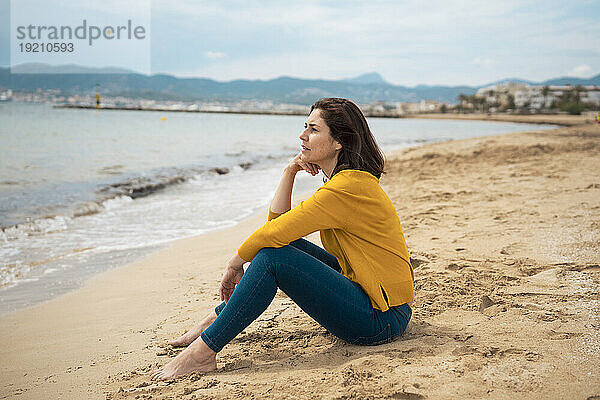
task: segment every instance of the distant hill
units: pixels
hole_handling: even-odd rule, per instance
[[[540,83],[542,85],[564,85],[568,84],[573,85],[593,85],[600,86],[600,74],[593,77],[587,79],[570,77],[563,77],[551,79]]]
[[[94,94],[96,84],[100,85],[101,92],[106,95],[136,98],[151,98],[159,100],[200,101],[226,101],[253,100],[310,105],[319,97],[347,97],[364,104],[377,101],[396,102],[416,102],[422,100],[436,100],[442,102],[456,102],[457,96],[462,93],[469,95],[475,93],[478,88],[491,85],[489,84],[477,87],[461,86],[436,86],[420,85],[413,87],[394,85],[387,82],[377,73],[368,73],[354,78],[339,80],[315,80],[284,77],[268,80],[238,80],[222,82],[204,78],[178,78],[167,74],[145,75],[121,69],[101,69],[101,73],[95,73],[87,67],[75,66],[51,67],[40,64],[20,66],[21,70],[40,71],[36,73],[11,74],[9,68],[0,68],[0,87],[9,88],[14,90],[31,91],[38,89],[57,89],[66,94]],[[542,82],[536,84],[565,84],[600,85],[600,74],[590,79],[568,78],[559,78]],[[62,70],[74,73],[55,73]]]
[[[493,82],[489,84],[481,86],[482,87],[488,86],[496,84],[504,84],[509,82],[514,83],[519,83],[531,85],[565,85],[569,84],[574,86],[579,85],[600,85],[600,74],[593,77],[587,78],[565,77],[555,78],[539,82],[536,82],[518,79],[519,78],[513,78],[505,79]]]
[[[492,82],[486,85],[482,86],[483,87],[499,84],[504,85],[508,83],[514,83],[532,85],[536,85],[541,84],[535,82],[524,80],[517,78],[507,78],[509,79],[504,79]]]
[[[362,84],[374,84],[391,85],[383,79],[377,72],[373,72],[358,76],[353,78],[343,79],[343,81],[348,82]]]

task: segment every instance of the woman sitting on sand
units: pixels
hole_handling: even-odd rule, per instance
[[[384,158],[360,109],[350,100],[326,97],[313,105],[300,137],[302,150],[285,168],[268,213],[268,221],[248,238],[229,261],[219,289],[222,302],[199,324],[169,344],[188,347],[163,368],[151,372],[151,379],[165,380],[196,371],[207,372],[217,369],[216,354],[262,313],[267,309],[279,287],[304,311],[335,336],[350,343],[362,345],[372,345],[389,342],[404,332],[412,314],[409,303],[413,300],[413,272],[398,215],[390,200],[379,184],[379,179],[384,170]],[[302,169],[315,176],[320,168],[329,180],[308,199],[291,209],[291,197],[295,176]],[[325,250],[302,237],[318,230]],[[251,262],[245,272],[243,266],[247,262]]]

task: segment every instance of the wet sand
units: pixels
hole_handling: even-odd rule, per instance
[[[218,354],[218,370],[166,382],[150,382],[147,372],[163,365],[181,350],[168,347],[165,342],[183,333],[218,303],[217,291],[224,265],[243,240],[266,220],[266,209],[233,228],[178,241],[140,261],[95,277],[82,289],[53,300],[0,318],[0,398],[39,399],[190,399],[235,398],[420,399],[483,398],[594,399],[600,397],[600,176],[600,126],[575,122],[571,126],[549,131],[536,131],[438,143],[388,154],[387,174],[380,181],[399,212],[415,269],[416,296],[413,319],[402,338],[379,346],[352,346],[329,334],[280,291],[266,312]],[[544,116],[544,123],[552,122],[552,116]],[[309,237],[318,243],[318,233]]]

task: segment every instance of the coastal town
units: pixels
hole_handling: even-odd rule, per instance
[[[423,100],[412,102],[377,101],[359,105],[367,116],[382,117],[403,117],[417,114],[438,113],[489,113],[526,114],[568,114],[579,115],[583,112],[591,112],[600,110],[600,86],[564,85],[553,85],[537,86],[513,82],[506,82],[480,88],[472,95],[460,94],[454,103],[431,100]],[[65,93],[58,89],[38,89],[34,91],[16,91],[0,87],[0,102],[10,101],[40,103],[46,103],[63,108],[88,108],[128,110],[220,113],[271,114],[286,115],[305,115],[307,105],[260,100],[240,100],[235,102],[213,101],[184,101],[135,98],[96,93],[79,94]]]

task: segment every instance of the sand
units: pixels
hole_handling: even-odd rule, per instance
[[[224,265],[243,240],[266,220],[266,209],[233,228],[178,241],[138,262],[96,276],[82,289],[41,304],[0,318],[0,398],[39,399],[200,399],[218,398],[435,399],[473,398],[600,399],[600,295],[600,125],[578,124],[576,118],[570,127],[432,144],[388,155],[388,173],[380,180],[399,213],[415,268],[416,299],[413,318],[405,334],[393,342],[377,346],[351,346],[328,333],[279,291],[269,309],[219,353],[217,371],[159,383],[148,380],[149,369],[166,364],[179,350],[166,346],[166,341],[180,335],[218,304],[217,291]],[[318,234],[309,237],[318,244]]]

